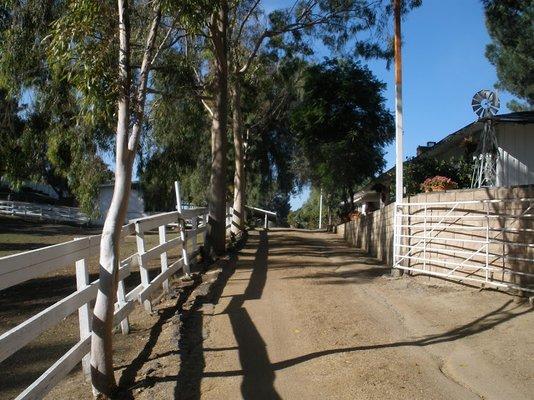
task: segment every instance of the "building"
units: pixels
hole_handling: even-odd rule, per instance
[[[497,140],[499,153],[497,165],[496,187],[508,187],[534,185],[534,112],[517,112],[500,115],[496,115],[490,118],[494,126]],[[461,157],[465,154],[465,143],[469,142],[476,146],[482,132],[484,124],[483,120],[478,120],[447,136],[439,142],[429,142],[425,145],[418,147],[416,156],[407,162],[413,162],[423,157],[435,158],[439,160],[448,160]],[[394,169],[393,167],[360,189],[354,196],[354,202],[356,209],[364,214],[382,207],[386,204],[390,192],[394,191]]]
[[[145,212],[144,201],[139,182],[132,182],[128,204],[128,208],[126,220],[129,220],[142,217],[146,215]],[[114,182],[110,182],[100,186],[98,201],[98,205],[99,215],[98,220],[94,221],[97,223],[103,223],[111,202],[114,186]]]

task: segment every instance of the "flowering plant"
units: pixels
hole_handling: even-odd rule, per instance
[[[458,188],[458,184],[451,179],[447,177],[441,176],[436,176],[431,178],[427,178],[421,185],[421,189],[425,192],[440,191],[451,189],[455,189]]]

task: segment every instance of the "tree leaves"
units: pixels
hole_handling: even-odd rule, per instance
[[[525,100],[527,104],[520,104],[516,100],[507,105],[515,111],[534,109],[534,57],[533,53],[534,45],[534,0],[483,0],[485,11],[487,28],[493,43],[487,45],[486,56],[492,64],[496,67],[499,80],[497,87],[507,90],[521,99]]]
[[[313,186],[325,188],[325,192],[331,195],[327,200],[333,205],[341,199],[346,200],[346,196],[365,180],[379,172],[384,166],[383,147],[393,139],[393,117],[385,107],[382,93],[385,88],[384,84],[376,79],[368,69],[351,60],[343,59],[331,59],[320,64],[309,67],[305,76],[304,92],[302,102],[295,110],[291,119],[291,128],[297,138],[301,153],[307,160],[308,173]]]

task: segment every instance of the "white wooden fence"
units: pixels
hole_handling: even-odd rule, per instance
[[[71,294],[6,332],[0,336],[0,363],[28,344],[46,330],[58,324],[71,314],[78,311],[80,334],[80,340],[17,397],[17,399],[40,399],[47,393],[81,361],[85,375],[90,373],[89,358],[92,310],[91,303],[96,299],[99,281],[89,282],[88,259],[99,255],[100,235],[86,237],[39,249],[0,258],[0,290],[37,278],[75,263],[77,290]],[[206,208],[197,208],[160,214],[135,220],[122,228],[121,239],[134,234],[137,242],[137,252],[121,261],[119,271],[119,283],[115,308],[114,323],[121,326],[123,333],[129,333],[128,316],[134,308],[137,301],[143,304],[147,310],[151,309],[150,299],[159,289],[168,290],[168,280],[174,274],[181,271],[188,275],[190,261],[198,252],[197,235],[206,232]],[[141,280],[139,284],[126,294],[124,279],[129,276],[134,267],[139,267]],[[144,233],[155,228],[159,230],[159,244],[147,250]],[[149,278],[148,261],[160,258],[161,272],[153,279]],[[182,257],[168,266],[167,251],[177,247],[182,249]],[[167,240],[166,226],[172,226],[179,230],[179,237]],[[190,229],[186,230],[186,219]]]
[[[71,207],[62,207],[43,204],[13,201],[0,200],[0,214],[13,215],[31,218],[37,218],[43,220],[58,222],[66,222],[78,224],[85,224],[90,222],[89,218],[77,208]]]
[[[259,208],[246,205],[248,206],[245,207],[253,212],[259,213],[264,215],[264,229],[268,229],[268,221],[269,217],[274,217],[276,220],[277,216],[277,213]]]

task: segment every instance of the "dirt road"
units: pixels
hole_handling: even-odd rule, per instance
[[[456,284],[434,286],[425,278],[387,279],[389,270],[345,244],[333,234],[286,230],[252,231],[244,248],[196,281],[194,288],[157,305],[157,313],[149,317],[140,307],[132,315],[132,334],[115,338],[116,378],[125,392],[124,399],[149,400],[185,399],[249,400],[278,399],[298,400],[331,399],[490,399],[534,399],[534,313],[530,305],[508,295],[492,291],[481,291]],[[46,399],[90,399],[90,388],[77,371],[54,389]]]
[[[383,276],[388,270],[343,243],[332,234],[281,230],[252,232],[246,247],[239,254],[235,270],[229,279],[217,305],[204,314],[204,338],[199,364],[204,368],[197,375],[198,382],[189,382],[187,387],[198,388],[183,397],[209,399],[522,399],[534,398],[534,314],[529,306],[520,304],[508,295],[458,286],[432,286],[415,278],[388,279]]]

